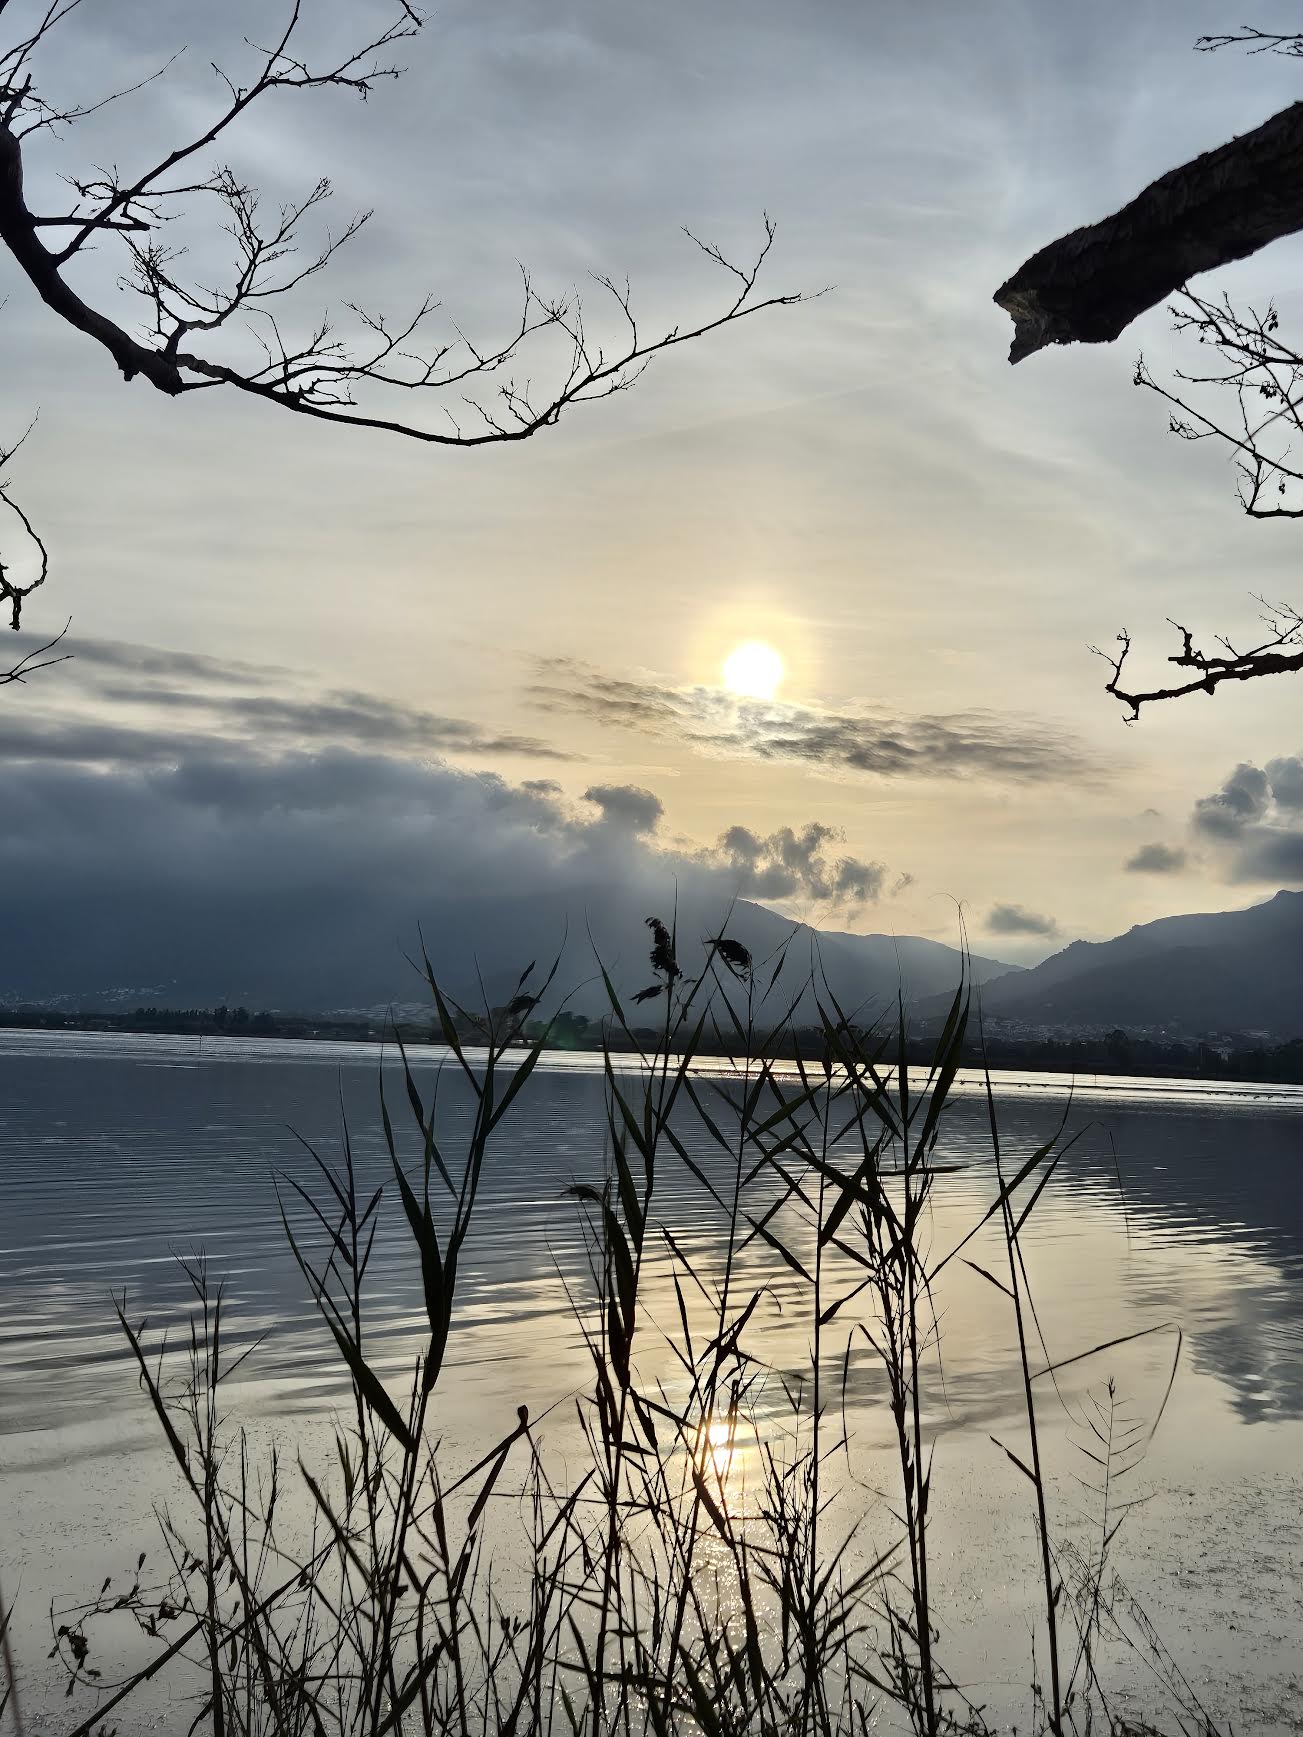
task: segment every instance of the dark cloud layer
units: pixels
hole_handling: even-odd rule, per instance
[[[540,665],[540,679],[528,689],[533,703],[545,713],[575,715],[598,724],[680,741],[702,755],[802,763],[833,777],[862,774],[884,777],[975,777],[1008,782],[1043,782],[1083,775],[1089,768],[1079,748],[1064,734],[1043,723],[986,712],[907,716],[871,711],[822,711],[806,706],[736,699],[713,688],[674,689],[612,676],[572,660],[552,660]]]
[[[763,840],[734,827],[719,847],[697,850],[668,842],[658,832],[661,804],[653,792],[630,786],[593,786],[577,812],[547,779],[514,785],[497,776],[389,754],[332,748],[270,752],[212,739],[166,762],[142,757],[130,732],[118,759],[105,732],[93,757],[9,757],[0,763],[0,871],[6,888],[1,991],[10,998],[133,988],[151,999],[217,998],[271,1005],[332,1006],[411,998],[416,990],[401,955],[420,921],[463,987],[483,968],[490,987],[586,927],[615,950],[643,937],[642,917],[674,906],[717,925],[739,891],[852,904],[876,896],[885,871],[828,853],[835,835],[825,827],[783,828]]]
[[[367,983],[374,999],[394,991],[395,938],[425,915],[446,935],[488,925],[495,947],[532,954],[574,917],[597,921],[616,904],[644,914],[677,894],[714,903],[716,920],[739,894],[830,909],[858,907],[880,896],[888,871],[837,850],[842,834],[816,822],[759,835],[737,825],[707,848],[665,838],[658,794],[633,784],[593,783],[573,808],[554,779],[539,776],[514,784],[491,772],[453,769],[446,756],[568,758],[551,744],[351,690],[313,692],[302,674],[103,640],[77,645],[77,680],[6,714],[0,790],[7,827],[0,841],[0,871],[11,894],[0,994],[35,993],[50,980],[93,988],[130,982],[204,984],[218,994],[331,1004]]]

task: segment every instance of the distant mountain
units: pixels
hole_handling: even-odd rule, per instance
[[[755,982],[766,989],[783,947],[787,946],[785,966],[768,1004],[768,1015],[776,1015],[794,1003],[797,1021],[818,1022],[816,990],[802,987],[813,971],[826,1005],[825,987],[848,1016],[855,1014],[866,1020],[893,1009],[900,994],[911,1007],[926,998],[952,996],[960,981],[963,961],[959,950],[926,938],[818,930],[788,921],[765,907],[740,899],[730,914],[726,933],[746,946],[755,960]],[[687,972],[699,967],[702,940],[719,931],[719,912],[713,923],[703,920],[712,913],[680,909],[678,925],[680,958]],[[638,989],[651,979],[643,959],[637,954],[630,961],[627,948],[613,976],[622,995]],[[979,984],[1022,974],[1018,967],[982,956],[969,961],[971,979]]]
[[[0,999],[82,1009],[131,1007],[141,1002],[178,1007],[226,1004],[286,1011],[325,1011],[421,1004],[423,986],[402,953],[418,953],[417,920],[437,975],[450,992],[471,1006],[508,1001],[525,966],[537,960],[536,983],[561,953],[550,1002],[566,993],[571,1009],[598,1018],[609,1008],[596,963],[599,954],[623,998],[650,984],[648,915],[674,920],[674,886],[667,877],[658,897],[644,888],[608,884],[515,896],[421,900],[402,926],[392,916],[303,901],[254,928],[238,913],[209,905],[199,922],[187,904],[172,912],[155,904],[147,924],[88,926],[77,938],[75,971],[52,966],[38,939],[15,936],[8,948]],[[788,942],[787,962],[764,1017],[780,1016],[810,974],[816,949],[820,971],[844,1010],[869,1016],[892,1006],[900,989],[910,1003],[954,993],[962,960],[956,949],[928,939],[812,930],[753,902],[738,900],[730,910],[717,889],[679,885],[677,922],[681,965],[689,975],[702,967],[704,941],[726,929],[755,956],[757,982],[767,985],[781,947]],[[984,982],[1017,970],[995,959],[972,960],[974,979]],[[809,991],[800,996],[797,1017],[809,1023],[818,1017]],[[652,1024],[655,1010],[643,1010],[639,1020]],[[148,991],[116,987],[148,983]]]
[[[1134,928],[1105,943],[1075,942],[1032,969],[989,983],[982,994],[986,1015],[1043,1026],[1163,1027],[1187,1037],[1218,1031],[1267,1031],[1285,1039],[1303,1034],[1303,893],[1282,891],[1266,902],[1245,910],[1164,918]]]

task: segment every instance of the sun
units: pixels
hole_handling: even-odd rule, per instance
[[[773,647],[761,641],[748,641],[737,646],[726,658],[722,671],[724,683],[729,691],[741,697],[769,700],[773,698],[782,682],[785,672],[784,660]]]

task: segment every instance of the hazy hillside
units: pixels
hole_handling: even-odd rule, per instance
[[[1303,1033],[1303,893],[1282,891],[1265,903],[1242,911],[1170,917],[1137,927],[1104,943],[1076,942],[1034,968],[990,984],[983,995],[987,1014],[1046,1025],[1166,1026],[1191,1036],[1209,1030],[1267,1030],[1284,1037]]]
[[[0,991],[5,1000],[57,1001],[68,1006],[131,1006],[143,1001],[175,1006],[215,1004],[314,1011],[417,1002],[423,987],[403,953],[418,953],[418,925],[438,974],[460,998],[497,1002],[508,998],[522,969],[534,959],[544,969],[561,953],[556,987],[571,995],[570,1007],[594,1017],[607,1009],[593,950],[597,948],[622,993],[631,995],[650,981],[648,916],[673,917],[675,886],[667,875],[658,886],[605,884],[510,897],[413,899],[407,911],[382,910],[363,896],[350,908],[308,887],[253,928],[243,901],[208,901],[199,936],[192,902],[155,900],[145,921],[84,923],[54,964],[45,937],[34,929],[11,936]],[[951,992],[959,979],[960,957],[956,949],[921,938],[820,932],[816,940],[822,969],[844,1009],[879,1008],[894,1000],[899,984],[912,1001]],[[764,962],[797,930],[772,1008],[779,1013],[811,971],[814,933],[755,903],[737,901],[727,930]],[[678,886],[680,952],[685,971],[700,966],[702,939],[719,933],[729,908],[717,889],[688,882]],[[977,959],[973,970],[982,982],[1014,969],[996,960]],[[816,1009],[807,994],[799,1015],[813,1021]]]

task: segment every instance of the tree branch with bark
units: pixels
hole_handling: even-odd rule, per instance
[[[1294,104],[1251,131],[1163,175],[1112,216],[1067,234],[1033,254],[993,297],[1015,322],[1010,362],[1017,362],[1050,344],[1113,341],[1136,317],[1173,295],[1174,329],[1208,351],[1206,364],[1177,372],[1171,384],[1158,379],[1141,354],[1132,380],[1165,400],[1171,432],[1185,441],[1216,441],[1231,451],[1238,471],[1240,505],[1254,519],[1303,519],[1303,352],[1281,334],[1277,307],[1247,308],[1190,289],[1189,278],[1252,254],[1272,241],[1303,229],[1303,102]],[[1195,673],[1189,681],[1144,692],[1121,686],[1132,642],[1125,632],[1118,635],[1119,653],[1099,652],[1113,671],[1105,689],[1128,707],[1131,722],[1148,702],[1216,691],[1220,684],[1303,670],[1303,616],[1290,605],[1267,608],[1267,638],[1243,653],[1219,636],[1216,651],[1206,654],[1177,622],[1183,648],[1167,662]],[[1200,37],[1195,45],[1201,53],[1233,48],[1303,59],[1303,33],[1274,33],[1247,26],[1237,31]]]

